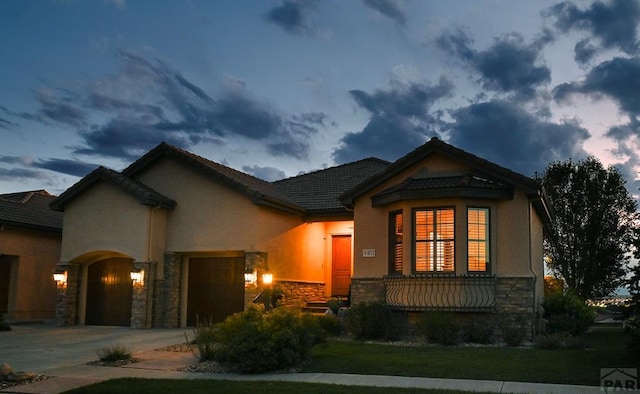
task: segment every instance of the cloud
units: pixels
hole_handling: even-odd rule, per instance
[[[291,34],[309,34],[313,31],[309,25],[307,14],[310,8],[310,3],[302,0],[285,0],[278,6],[274,7],[268,11],[265,17],[268,21],[273,23],[280,27],[287,32]]]
[[[79,177],[83,177],[99,166],[97,164],[87,163],[82,161],[65,159],[48,159],[46,160],[40,160],[33,163],[33,167],[45,169],[52,171]]]
[[[640,95],[637,94],[640,90],[640,57],[626,58],[617,57],[601,63],[590,70],[583,81],[577,82],[566,83],[556,86],[553,91],[554,97],[557,101],[561,102],[569,100],[573,94],[581,94],[589,96],[596,99],[602,96],[606,96],[617,102],[620,108],[631,115],[640,115]]]
[[[0,180],[10,180],[8,181],[35,179],[43,179],[47,177],[45,173],[28,169],[20,168],[16,168],[8,169],[0,167]]]
[[[404,11],[401,7],[397,1],[391,0],[363,0],[364,4],[369,7],[383,15],[395,21],[400,25],[405,25],[407,19]]]
[[[245,172],[253,175],[254,176],[269,182],[285,178],[285,172],[276,168],[272,167],[263,167],[255,165],[253,166],[243,166],[242,169]]]
[[[87,82],[81,85],[74,85],[73,89],[53,88],[42,88],[34,93],[39,107],[34,113],[14,113],[3,107],[1,111],[11,116],[49,124],[53,122],[71,127],[81,138],[81,142],[72,148],[74,154],[116,158],[128,161],[135,159],[163,140],[188,150],[192,145],[205,142],[223,146],[230,138],[243,138],[263,143],[268,152],[277,156],[289,156],[301,159],[307,158],[309,150],[309,137],[332,122],[326,114],[319,112],[285,115],[251,95],[245,83],[223,84],[223,90],[218,97],[213,97],[160,59],[150,60],[130,51],[119,51],[115,54],[120,62],[120,69],[97,80]],[[0,128],[12,126],[11,122],[0,118]]]
[[[341,139],[341,145],[332,154],[334,160],[339,163],[353,161],[374,155],[387,160],[394,160],[423,143],[430,136],[435,136],[434,126],[438,123],[437,116],[428,112],[435,102],[450,95],[453,90],[453,84],[443,77],[437,84],[416,83],[404,84],[394,83],[392,88],[388,90],[379,90],[372,94],[359,90],[353,90],[349,93],[359,106],[369,112],[371,116],[366,126],[361,131],[348,133]]]
[[[587,157],[582,145],[590,136],[589,132],[575,122],[567,121],[560,123],[547,122],[529,113],[513,102],[498,100],[474,104],[452,111],[451,115],[454,121],[447,125],[446,129],[450,137],[449,142],[493,162],[527,175],[543,171],[550,161]]]
[[[546,31],[531,44],[526,44],[522,36],[514,33],[496,39],[490,47],[481,51],[476,50],[472,47],[473,39],[460,28],[452,32],[440,35],[436,40],[436,46],[460,60],[473,71],[480,75],[479,81],[484,89],[500,93],[514,93],[519,100],[531,100],[537,96],[536,89],[541,86],[548,84],[551,80],[551,72],[547,65],[541,64],[542,48],[553,39]]]
[[[585,9],[580,9],[572,2],[568,1],[562,2],[546,10],[545,15],[555,20],[555,26],[560,32],[579,31],[588,33],[590,37],[580,41],[575,50],[575,61],[583,64],[591,60],[598,51],[605,49],[616,49],[630,55],[636,55],[639,49],[638,36],[638,26],[640,22],[640,3],[634,0],[616,0],[608,2],[596,1],[592,3]],[[598,42],[599,46],[593,45],[591,38]]]

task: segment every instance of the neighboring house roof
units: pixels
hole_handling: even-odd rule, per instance
[[[121,172],[125,176],[134,177],[162,157],[169,157],[175,159],[189,167],[248,196],[254,203],[273,207],[299,214],[304,214],[304,209],[299,206],[286,195],[280,191],[271,183],[242,172],[204,158],[166,143],[164,141]]]
[[[309,214],[315,216],[337,214],[347,212],[344,205],[340,202],[339,197],[342,193],[354,187],[364,180],[378,173],[388,166],[389,162],[375,158],[368,158],[362,160],[304,174],[274,182],[275,187],[287,195],[297,204],[306,209]]]
[[[484,159],[444,142],[434,136],[432,139],[388,166],[381,172],[340,195],[341,202],[349,207],[353,207],[356,199],[433,154],[438,154],[469,167],[474,175],[482,178],[517,187],[524,191],[532,200],[535,208],[544,223],[550,222],[552,213],[545,194],[538,181],[534,179],[518,173]]]
[[[113,185],[123,190],[139,201],[141,204],[156,207],[171,209],[177,205],[175,201],[165,196],[151,188],[139,182],[113,170],[100,166],[71,187],[50,203],[51,208],[58,211],[63,211],[67,203],[74,199],[78,195],[98,182],[102,181]]]
[[[50,232],[61,233],[63,217],[62,213],[53,210],[49,208],[49,203],[56,197],[43,190],[38,190],[34,191],[29,191],[4,194],[0,194],[0,229],[9,227],[43,231]]]

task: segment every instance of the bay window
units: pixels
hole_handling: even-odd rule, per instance
[[[489,244],[489,210],[486,208],[468,208],[467,213],[467,224],[468,252],[467,267],[469,272],[487,272],[489,269],[488,265],[490,253]]]

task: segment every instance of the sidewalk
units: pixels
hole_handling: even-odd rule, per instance
[[[185,333],[191,333],[188,329],[146,330],[116,327],[76,327],[58,328],[41,326],[15,326],[14,330],[0,334],[0,363],[6,362],[17,371],[30,371],[53,377],[47,380],[0,390],[1,393],[26,393],[53,394],[111,379],[130,377],[157,379],[193,379],[302,382],[360,386],[439,389],[506,393],[604,393],[600,387],[494,381],[366,375],[313,373],[247,375],[182,372],[176,369],[194,364],[196,360],[192,353],[160,351],[156,349],[185,342]],[[86,363],[97,359],[96,349],[115,344],[131,346],[135,351],[134,356],[142,361],[119,367],[91,366]]]

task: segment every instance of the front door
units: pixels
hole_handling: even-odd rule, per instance
[[[349,295],[349,291],[351,280],[351,236],[349,235],[332,236],[332,296],[341,296],[345,297]]]
[[[187,305],[187,325],[194,326],[200,323],[211,322],[215,323],[223,320],[228,316],[234,313],[244,311],[244,257],[217,257],[215,258],[189,258],[189,265]]]
[[[86,314],[85,323],[86,325],[130,326],[133,285],[130,275],[133,265],[130,259],[114,258],[97,262],[88,266]]]

